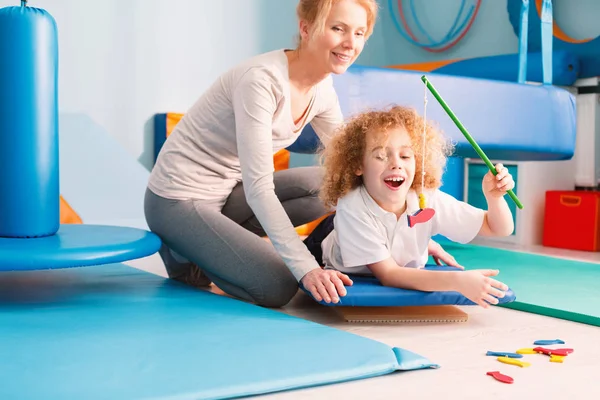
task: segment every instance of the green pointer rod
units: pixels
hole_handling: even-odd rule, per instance
[[[497,172],[494,166],[486,155],[466,129],[458,119],[424,74],[421,79],[426,85],[429,90],[437,100],[465,137],[480,157],[485,163],[493,174],[497,176]],[[512,190],[508,190],[507,193],[515,203],[519,209],[523,209],[523,205]]]

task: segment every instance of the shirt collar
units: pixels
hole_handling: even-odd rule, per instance
[[[382,218],[389,214],[394,214],[387,211],[380,207],[377,203],[371,196],[364,185],[361,185],[360,190],[361,195],[369,211],[373,213],[377,218]],[[419,210],[419,201],[418,196],[412,188],[407,194],[407,207],[405,213],[399,217],[402,218],[406,218],[407,215],[411,215]]]

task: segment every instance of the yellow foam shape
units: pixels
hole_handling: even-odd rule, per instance
[[[538,354],[537,352],[532,349],[534,348],[523,348],[516,351],[517,354]]]
[[[527,362],[521,361],[520,360],[508,357],[498,357],[497,360],[501,362],[506,364],[515,365],[523,368],[524,367],[529,367],[531,364]]]

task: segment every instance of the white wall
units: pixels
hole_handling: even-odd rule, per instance
[[[149,170],[153,162],[152,115],[161,112],[185,112],[219,74],[246,58],[269,50],[295,46],[297,24],[295,11],[297,0],[30,0],[29,6],[43,8],[55,18],[59,32],[59,108],[61,114],[84,114],[103,128]],[[358,61],[381,58],[385,55],[380,42],[371,46]],[[0,7],[20,5],[20,0],[0,0]],[[377,30],[370,43],[377,41],[381,33]]]
[[[152,137],[151,118],[154,113],[167,111],[184,112],[220,73],[247,57],[282,46],[293,45],[296,29],[294,0],[38,0],[31,0],[28,6],[43,8],[55,18],[59,32],[59,107],[61,115],[78,113],[87,115],[114,137],[148,169],[152,163]],[[0,0],[0,7],[20,5],[20,0]]]

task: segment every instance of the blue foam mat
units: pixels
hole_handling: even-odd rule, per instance
[[[382,307],[395,306],[419,306],[442,305],[457,305],[468,306],[477,304],[455,291],[441,292],[427,292],[383,286],[375,277],[369,276],[350,276],[353,282],[353,286],[346,286],[347,294],[341,298],[341,301],[337,303],[327,303],[323,301],[319,301],[320,304],[330,306],[365,306],[369,307],[376,306]],[[504,304],[512,302],[516,300],[516,295],[510,288],[505,292],[505,296],[499,299],[499,304]],[[429,265],[424,269],[439,271],[446,271],[459,270],[453,267],[443,266]],[[303,290],[314,300],[309,291],[302,287]]]
[[[427,359],[417,354],[353,334],[225,297],[195,289],[121,264],[113,264],[98,268],[82,268],[48,271],[0,272],[0,378],[0,398],[43,399],[130,399],[134,398],[205,399],[229,398],[320,385],[388,374],[398,370],[410,370],[438,367]]]
[[[572,158],[575,149],[576,131],[576,98],[568,91],[558,87],[548,85],[542,86],[526,85],[510,82],[428,73],[427,77],[464,126],[491,160],[533,161],[566,160]],[[420,78],[424,73],[411,71],[353,65],[346,73],[332,76],[343,113],[346,118],[369,109],[377,109],[395,104],[415,107],[419,112],[423,113],[424,86]],[[428,94],[427,119],[435,123],[456,145],[456,156],[480,158],[470,144],[432,95]],[[319,141],[309,124],[302,132],[302,147],[317,148]]]
[[[519,53],[513,54],[504,54],[492,56],[477,57],[458,60],[438,68],[434,71],[437,74],[452,75],[514,82],[518,82],[519,66]],[[579,58],[571,53],[564,51],[555,51],[552,56],[552,70],[553,74],[552,81],[554,85],[561,86],[571,86],[579,78],[580,66]],[[526,81],[543,82],[543,61],[541,52],[532,52],[527,55],[527,62]]]

